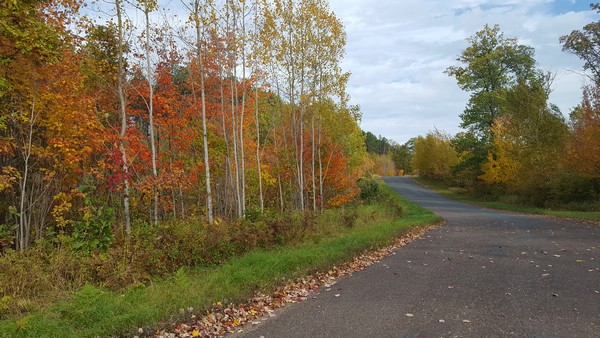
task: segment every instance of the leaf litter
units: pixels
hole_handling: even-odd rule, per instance
[[[180,323],[170,323],[168,327],[152,334],[147,333],[140,336],[160,338],[195,337],[216,337],[242,331],[241,327],[247,324],[258,325],[269,318],[276,316],[275,310],[289,304],[302,302],[308,299],[311,293],[315,293],[320,287],[325,287],[327,291],[335,284],[338,278],[351,275],[379,261],[383,258],[396,252],[393,252],[418,238],[438,225],[433,225],[411,230],[397,238],[392,245],[373,251],[364,253],[356,257],[351,261],[333,267],[325,272],[320,272],[301,278],[289,281],[284,285],[279,286],[271,295],[258,292],[244,304],[230,304],[225,306],[220,302],[213,304],[213,308],[200,316],[193,314],[193,308],[187,309],[190,314],[190,320]]]

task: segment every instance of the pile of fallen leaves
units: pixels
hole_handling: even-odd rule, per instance
[[[251,323],[256,325],[263,321],[275,316],[275,310],[288,304],[301,302],[307,299],[311,293],[323,286],[329,289],[341,277],[350,275],[367,267],[387,256],[436,226],[429,226],[411,230],[397,238],[392,245],[373,251],[362,254],[349,262],[333,267],[328,272],[320,272],[289,282],[282,286],[277,288],[273,294],[269,295],[258,293],[246,303],[237,305],[232,304],[225,306],[220,302],[215,303],[212,310],[200,317],[195,314],[193,308],[183,309],[180,311],[189,313],[190,320],[152,334],[139,330],[141,336],[166,338],[185,337],[214,337],[239,331],[243,325]]]

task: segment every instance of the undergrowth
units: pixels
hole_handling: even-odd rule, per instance
[[[139,226],[129,237],[117,236],[107,250],[82,251],[71,245],[66,240],[58,245],[43,242],[22,253],[15,252],[0,256],[0,318],[5,318],[1,325],[13,325],[17,328],[29,327],[28,313],[43,312],[61,301],[66,301],[77,309],[84,308],[90,299],[95,302],[105,293],[124,292],[128,293],[139,289],[150,290],[155,283],[162,283],[182,274],[184,270],[209,271],[218,267],[225,269],[232,260],[252,251],[257,253],[290,246],[320,245],[340,236],[347,236],[349,232],[370,229],[373,225],[392,222],[410,214],[411,207],[399,202],[399,197],[385,186],[372,180],[365,179],[360,182],[361,188],[368,186],[368,190],[347,206],[312,214],[291,213],[285,214],[270,212],[254,217],[254,221],[220,221],[210,225],[200,222],[167,222],[157,226]],[[318,263],[314,268],[326,263]]]
[[[386,186],[380,183],[368,203],[360,198],[347,207],[329,210],[316,215],[274,215],[252,222],[221,223],[208,227],[201,224],[169,224],[156,228],[143,228],[128,239],[120,239],[106,251],[84,256],[65,248],[50,250],[41,246],[21,254],[13,254],[0,258],[1,280],[4,294],[14,298],[4,301],[4,316],[9,318],[0,321],[0,337],[37,337],[41,336],[88,337],[115,335],[134,335],[138,327],[159,327],[158,323],[172,321],[192,306],[199,314],[217,301],[230,302],[242,301],[258,290],[269,291],[285,280],[328,268],[351,258],[365,250],[377,248],[391,243],[394,237],[416,225],[432,224],[439,220],[437,216],[403,199]]]

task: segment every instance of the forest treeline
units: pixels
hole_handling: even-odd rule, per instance
[[[402,171],[445,182],[460,191],[477,194],[480,198],[540,207],[559,208],[587,211],[600,211],[600,52],[600,22],[593,22],[560,38],[563,50],[579,56],[584,62],[584,70],[589,73],[590,83],[583,88],[582,101],[570,113],[567,120],[559,108],[548,101],[554,75],[537,69],[533,48],[519,43],[517,39],[505,37],[498,26],[486,26],[468,39],[469,45],[458,57],[458,65],[447,68],[446,73],[456,79],[459,87],[472,94],[461,116],[463,132],[453,135],[437,130],[412,139],[402,146],[371,134],[366,135],[367,149],[376,163],[375,170],[385,174]],[[593,4],[591,9],[600,12],[600,4]]]
[[[208,224],[253,217],[267,211],[318,211],[348,202],[358,191],[356,181],[364,173],[365,145],[358,123],[361,114],[357,106],[349,106],[345,87],[349,75],[340,69],[346,38],[343,26],[324,0],[283,1],[192,0],[179,7],[187,11],[179,22],[154,0],[107,2],[94,16],[104,16],[104,20],[92,20],[81,12],[90,13],[91,2],[80,0],[3,1],[0,7],[0,178],[0,251],[23,250],[41,239],[63,240],[67,238],[91,249],[107,247],[116,233],[129,234],[134,228],[170,220],[202,220]]]

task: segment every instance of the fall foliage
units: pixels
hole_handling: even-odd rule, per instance
[[[414,147],[414,154],[412,158],[412,167],[419,175],[439,180],[446,180],[450,178],[451,173],[451,169],[458,161],[458,157],[456,152],[452,145],[449,135],[437,130],[429,133],[424,137],[419,137],[415,140]]]
[[[0,6],[0,14],[5,24],[0,25],[0,196],[1,250],[28,248],[36,239],[95,234],[110,239],[115,233],[130,232],[135,224],[154,223],[174,219],[203,219],[208,223],[244,218],[256,212],[302,210],[318,211],[347,203],[358,192],[356,182],[365,170],[366,151],[359,125],[359,108],[349,106],[345,87],[349,75],[338,66],[344,53],[345,35],[342,24],[323,0],[283,1],[192,1],[188,7],[189,20],[178,30],[153,21],[152,12],[162,10],[155,1],[139,1],[134,4],[118,1],[111,4],[114,17],[98,23],[83,16],[78,10],[87,2],[72,0],[7,1]],[[146,19],[138,28],[123,11],[136,11]],[[109,229],[93,229],[109,221]]]

